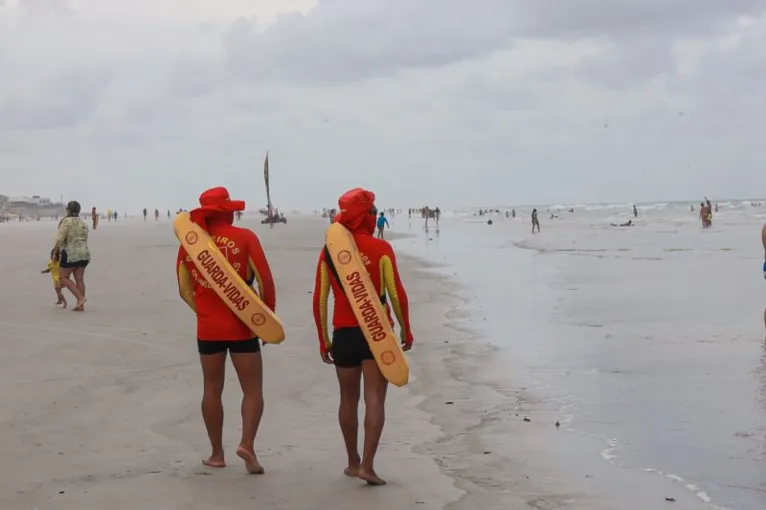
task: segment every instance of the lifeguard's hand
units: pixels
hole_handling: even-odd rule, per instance
[[[324,363],[329,364],[334,364],[334,361],[330,352],[328,351],[326,352],[322,352],[321,354],[321,358]]]

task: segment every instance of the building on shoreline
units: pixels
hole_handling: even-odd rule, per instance
[[[22,217],[28,219],[47,217],[55,217],[63,215],[65,208],[63,204],[59,203],[55,203],[49,198],[36,195],[26,197],[14,196],[0,195],[0,216],[6,220],[12,217]]]

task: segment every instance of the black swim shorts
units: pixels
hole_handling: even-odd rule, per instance
[[[199,355],[209,355],[228,352],[233,354],[248,353],[257,353],[261,351],[260,341],[257,337],[252,339],[232,341],[230,340],[197,340]]]
[[[360,327],[337,328],[333,333],[331,352],[335,366],[342,368],[351,368],[361,366],[363,360],[373,360],[374,358],[367,341]]]
[[[89,262],[88,260],[83,260],[70,262],[67,258],[67,254],[65,250],[61,250],[59,256],[60,268],[68,269],[77,268],[84,268],[88,266]]]

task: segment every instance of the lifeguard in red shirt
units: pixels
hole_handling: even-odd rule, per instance
[[[180,295],[196,313],[198,346],[203,374],[204,386],[202,413],[212,448],[212,455],[202,463],[210,467],[226,467],[222,439],[223,417],[222,393],[224,385],[226,357],[229,352],[243,392],[242,409],[242,438],[236,454],[245,461],[246,470],[258,475],[264,472],[254,452],[254,441],[263,412],[262,365],[259,339],[254,337],[249,328],[239,320],[204,279],[182,246],[178,253],[176,268]],[[276,296],[270,267],[257,236],[250,230],[233,226],[234,213],[246,209],[243,201],[231,201],[227,189],[218,187],[205,191],[200,197],[201,207],[190,212],[191,219],[206,231],[243,280],[249,285],[257,284],[257,293],[270,310],[275,310]]]
[[[376,474],[373,463],[384,424],[387,381],[380,372],[347,298],[328,265],[322,249],[318,261],[313,302],[314,315],[319,339],[321,358],[325,363],[334,364],[340,387],[340,400],[339,419],[348,457],[348,465],[345,470],[346,475],[360,478],[373,486],[387,483]],[[346,193],[338,201],[340,212],[335,220],[351,231],[375,287],[389,314],[393,310],[400,325],[403,350],[409,350],[413,342],[409,319],[408,300],[400,279],[393,249],[387,241],[374,238],[378,211],[374,204],[375,194],[358,187]],[[360,459],[357,446],[358,422],[358,407],[362,377],[364,378],[365,430],[363,454]],[[334,301],[332,338],[328,332],[328,299],[331,288]],[[386,303],[386,293],[391,303]]]

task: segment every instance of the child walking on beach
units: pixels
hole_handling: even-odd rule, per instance
[[[58,300],[55,304],[58,305],[63,305],[63,309],[67,307],[67,302],[62,291],[62,287],[59,273],[60,267],[58,258],[55,255],[55,251],[52,251],[50,257],[47,268],[46,270],[41,271],[41,274],[45,274],[50,273],[54,287]]]

